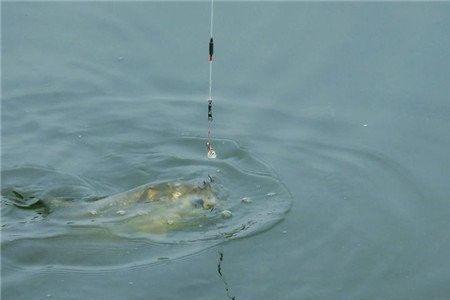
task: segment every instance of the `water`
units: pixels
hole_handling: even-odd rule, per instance
[[[2,227],[2,296],[6,299],[179,299],[227,299],[226,285],[237,299],[447,299],[450,294],[449,238],[450,222],[449,186],[450,74],[450,5],[446,3],[305,3],[220,2],[215,4],[214,132],[219,161],[205,161],[206,103],[208,88],[207,44],[209,33],[209,3],[113,3],[2,3],[2,225],[13,222],[15,227]],[[13,189],[42,198],[61,197],[74,201],[91,201],[160,180],[200,180],[206,171],[221,169],[234,171],[221,177],[230,192],[265,200],[242,204],[234,194],[233,223],[256,218],[249,213],[281,211],[272,221],[265,217],[253,233],[207,245],[154,247],[156,241],[115,235],[101,228],[95,230],[51,223],[32,210],[19,210],[4,204]],[[276,189],[279,202],[271,202],[268,193]]]
[[[33,268],[48,265],[60,270],[105,271],[155,264],[162,259],[176,259],[211,247],[229,240],[253,235],[270,228],[282,219],[291,206],[291,194],[279,181],[271,169],[248,154],[235,143],[228,140],[215,140],[221,151],[221,159],[212,161],[205,158],[204,144],[200,138],[160,139],[157,145],[149,144],[146,148],[147,178],[155,181],[109,197],[96,196],[96,186],[103,185],[93,179],[80,181],[76,178],[71,178],[55,171],[36,166],[15,168],[2,171],[4,179],[2,217],[2,248],[5,265]],[[74,255],[69,261],[60,251],[61,245],[84,255]],[[124,256],[122,252],[108,251],[112,244],[113,248],[122,247],[127,252],[133,250],[133,255]],[[32,254],[16,256],[25,249],[46,253],[37,257]],[[58,182],[61,177],[66,177],[64,183]],[[56,188],[51,188],[48,182],[53,182]]]

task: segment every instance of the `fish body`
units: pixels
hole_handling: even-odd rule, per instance
[[[57,198],[41,199],[41,203],[48,212],[46,218],[68,222],[75,225],[95,225],[118,228],[122,231],[151,233],[160,234],[173,230],[194,226],[201,226],[202,220],[206,220],[218,203],[218,198],[213,190],[211,180],[208,180],[199,185],[188,182],[165,182],[154,184],[146,184],[125,192],[95,200],[87,201],[79,201]]]

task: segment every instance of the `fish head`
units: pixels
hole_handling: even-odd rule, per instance
[[[207,210],[212,210],[216,206],[217,200],[215,196],[213,195],[201,195],[195,194],[191,199],[191,205],[195,208]]]
[[[195,187],[194,186],[193,193],[194,197],[193,197],[191,202],[194,207],[197,208],[201,208],[206,210],[210,210],[214,209],[217,203],[217,199],[212,187],[211,182],[205,181],[200,185]]]

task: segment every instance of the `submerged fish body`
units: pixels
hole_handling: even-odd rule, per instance
[[[200,185],[180,182],[167,182],[143,185],[126,192],[92,201],[71,201],[55,198],[42,200],[43,204],[49,211],[48,217],[68,221],[73,224],[101,224],[107,227],[121,228],[126,231],[160,234],[177,229],[181,229],[192,226],[201,226],[201,221],[208,218],[218,203],[218,199],[209,181]]]

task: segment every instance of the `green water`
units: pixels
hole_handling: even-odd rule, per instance
[[[208,161],[204,156],[207,125],[209,2],[50,2],[30,3],[1,2],[2,79],[1,128],[2,221],[1,299],[227,299],[233,296],[237,299],[448,299],[450,295],[450,182],[450,96],[450,6],[447,2],[410,3],[219,2],[215,4],[214,127],[218,160]],[[227,192],[222,201],[234,215],[229,219],[213,218],[200,229],[187,228],[161,238],[111,230],[101,222],[79,224],[59,213],[40,214],[34,209],[19,209],[10,204],[18,197],[12,191],[19,191],[25,200],[61,198],[75,205],[122,193],[147,183],[174,180],[199,181],[214,172]],[[242,196],[253,199],[252,203],[242,203]]]

